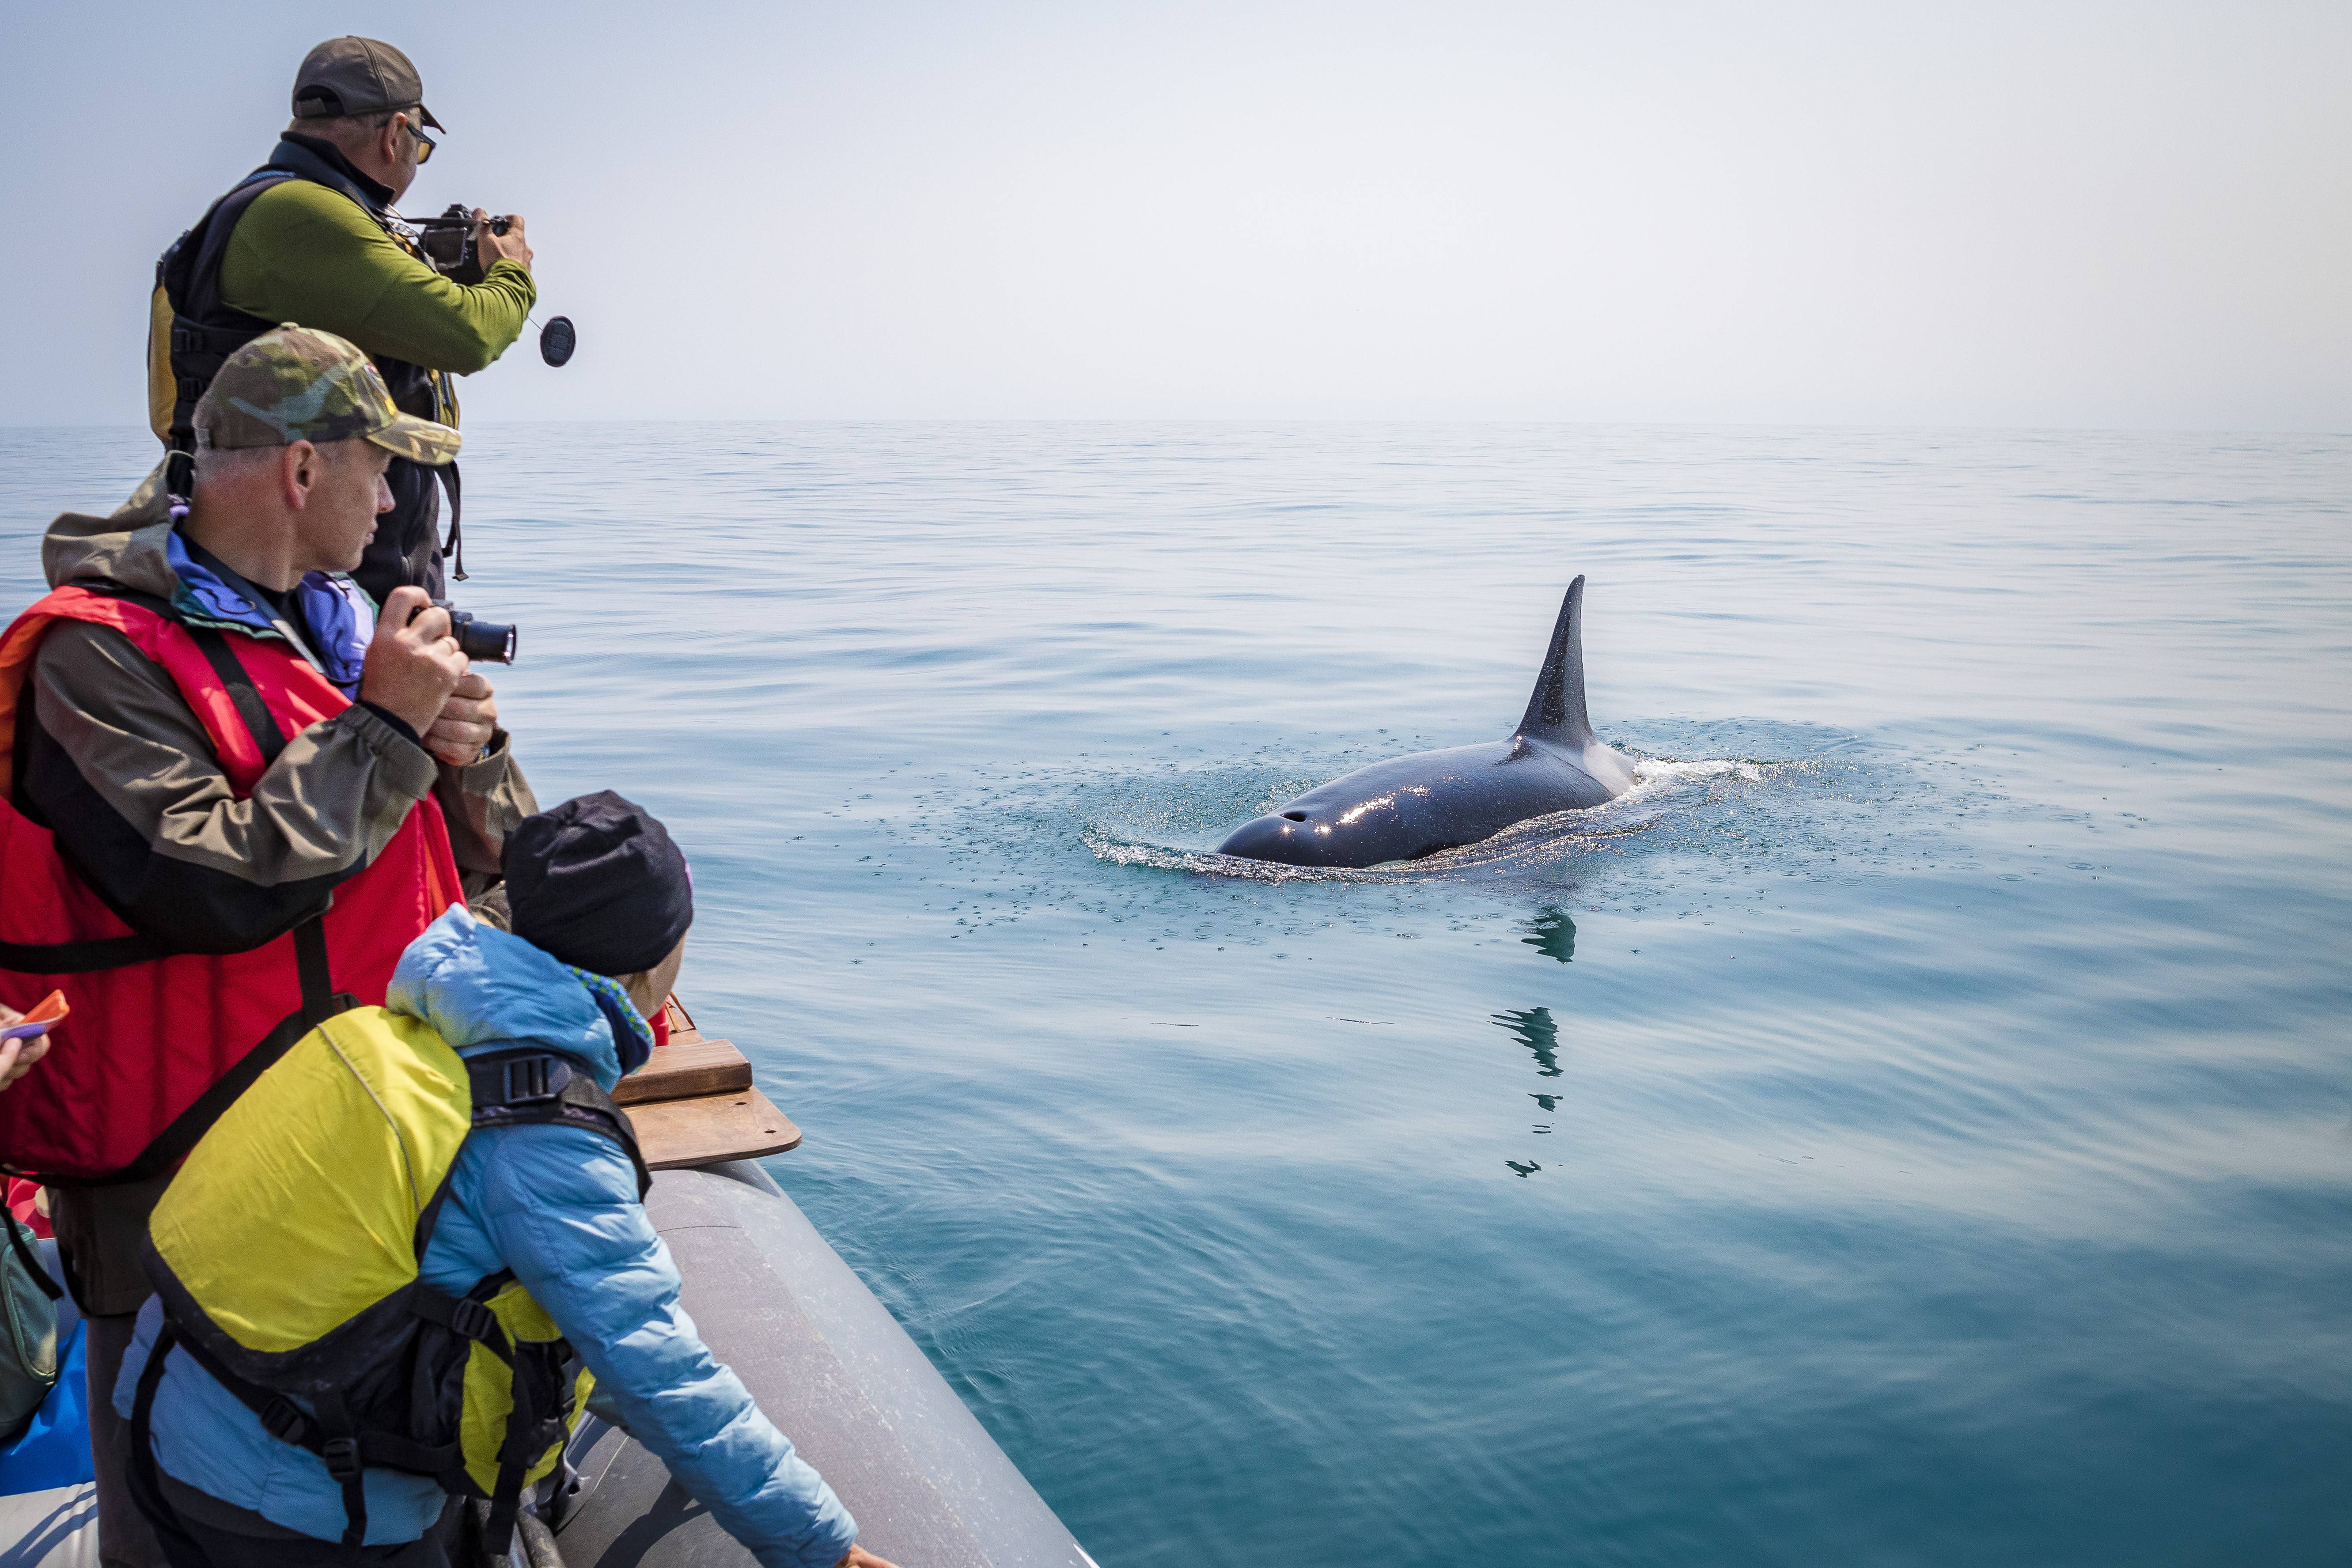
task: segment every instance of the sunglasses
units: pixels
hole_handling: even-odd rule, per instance
[[[406,127],[419,144],[416,162],[421,166],[429,161],[437,144],[434,139],[425,135],[417,124],[412,123]]]

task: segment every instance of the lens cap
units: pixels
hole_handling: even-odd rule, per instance
[[[568,317],[559,315],[551,319],[542,329],[540,339],[540,348],[543,360],[551,366],[562,366],[571,359],[576,348],[576,333],[573,324]]]

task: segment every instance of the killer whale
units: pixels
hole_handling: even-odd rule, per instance
[[[1304,866],[1357,868],[1412,859],[1480,841],[1530,817],[1598,805],[1623,793],[1633,783],[1631,763],[1593,733],[1587,712],[1580,627],[1584,576],[1578,575],[1564,596],[1542,669],[1517,730],[1503,741],[1415,753],[1372,764],[1315,788],[1235,829],[1218,848],[1223,855]]]

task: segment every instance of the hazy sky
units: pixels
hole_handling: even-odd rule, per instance
[[[140,423],[146,300],[156,254],[271,146],[303,51],[344,30],[388,38],[413,55],[447,136],[404,206],[415,214],[459,199],[528,216],[543,306],[575,317],[583,346],[571,367],[550,371],[525,344],[467,385],[467,417],[1401,416],[2352,429],[2352,5],[118,5],[0,0],[0,174],[10,332],[0,424]]]

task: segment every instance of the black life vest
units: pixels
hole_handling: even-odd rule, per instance
[[[349,196],[404,249],[421,256],[415,245],[345,166],[294,136],[280,140],[268,161],[213,204],[158,259],[150,331],[167,337],[172,406],[163,435],[169,453],[165,489],[184,500],[194,489],[194,406],[229,356],[247,342],[281,324],[232,309],[221,296],[221,272],[229,240],[248,206],[265,191],[289,179],[307,179]],[[399,526],[433,503],[431,487],[436,478],[450,493],[450,540],[433,552],[443,559],[459,550],[459,481],[455,463],[432,471],[397,459],[387,478],[396,503],[380,535],[388,546],[404,530]],[[457,402],[446,374],[387,355],[372,356],[396,405],[405,413],[454,426]],[[363,584],[381,601],[384,584],[363,576]],[[160,423],[161,388],[150,393]],[[413,562],[407,577],[423,582]],[[456,575],[464,580],[461,554]]]

